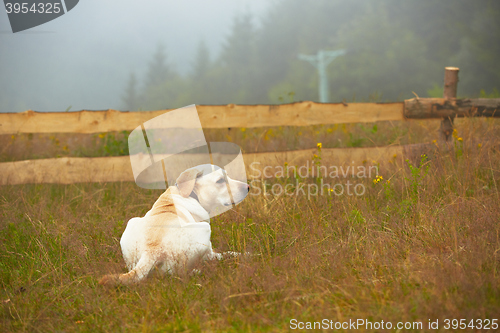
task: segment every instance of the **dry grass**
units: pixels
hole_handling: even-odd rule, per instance
[[[412,166],[388,164],[379,170],[384,179],[375,185],[371,179],[361,180],[366,186],[365,196],[320,196],[309,199],[303,196],[250,196],[235,209],[212,219],[213,247],[218,250],[248,251],[255,255],[200,264],[201,275],[154,277],[139,285],[114,289],[103,288],[96,283],[104,273],[125,271],[119,247],[119,239],[128,219],[145,213],[159,195],[159,191],[144,190],[131,183],[99,184],[7,186],[0,188],[0,262],[1,300],[0,327],[5,331],[65,332],[80,331],[288,331],[292,317],[303,322],[325,320],[343,321],[361,318],[375,322],[422,322],[425,329],[429,319],[439,319],[440,331],[445,331],[443,319],[500,319],[500,177],[499,124],[492,120],[465,120],[458,123],[461,142],[454,138],[454,149]]]
[[[427,142],[437,139],[437,130],[440,120],[432,120],[420,121],[416,120],[406,122],[388,121],[373,123],[344,124],[334,125],[321,125],[305,127],[234,128],[224,129],[205,129],[206,140],[210,142],[222,141],[233,142],[239,145],[244,153],[284,151],[316,147],[317,142],[324,142],[324,148],[367,147],[391,145],[400,145]],[[63,156],[88,157],[128,155],[127,140],[127,132],[112,132],[97,134],[34,134],[0,135],[0,161],[7,161],[58,157]]]

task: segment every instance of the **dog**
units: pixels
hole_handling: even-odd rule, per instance
[[[210,240],[211,230],[209,221],[210,216],[214,216],[240,202],[247,196],[250,186],[246,183],[231,179],[224,170],[217,166],[209,164],[204,164],[186,170],[179,175],[174,186],[170,186],[158,199],[144,217],[136,217],[129,220],[120,241],[123,257],[129,272],[125,274],[116,274],[103,276],[99,283],[103,285],[132,284],[143,280],[154,268],[158,268],[161,273],[188,273],[192,271],[196,263],[201,260],[222,259],[224,254],[214,252]],[[238,255],[234,252],[227,252],[228,255]]]

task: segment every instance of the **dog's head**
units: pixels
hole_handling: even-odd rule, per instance
[[[229,178],[224,169],[214,165],[208,164],[204,164],[186,170],[180,174],[176,181],[176,184],[181,196],[186,197],[192,196],[197,199],[202,207],[213,216],[230,209],[231,205],[240,203],[248,194],[250,186],[246,183]]]

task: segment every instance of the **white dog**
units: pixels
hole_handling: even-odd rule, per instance
[[[221,254],[213,252],[210,240],[211,231],[209,221],[210,216],[216,215],[218,211],[225,211],[234,204],[241,202],[246,196],[250,188],[248,184],[231,179],[226,174],[224,170],[216,166],[208,164],[198,166],[184,171],[177,179],[176,186],[170,186],[158,199],[144,217],[130,219],[120,241],[123,256],[127,266],[130,271],[125,274],[105,275],[99,283],[104,285],[125,284],[135,283],[145,278],[157,266],[162,273],[169,273],[190,272],[199,260],[207,259],[222,258]]]

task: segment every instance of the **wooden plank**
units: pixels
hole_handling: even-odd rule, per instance
[[[403,120],[402,110],[403,106],[402,103],[345,103],[327,104],[311,102],[297,102],[297,103],[277,105],[237,105],[231,104],[223,107],[219,106],[197,106],[202,126],[208,128],[247,127],[288,126],[303,126],[325,124],[352,123],[363,122],[371,122],[391,120]]]
[[[311,125],[383,121],[388,120],[403,120],[403,103],[350,103],[326,104],[311,102],[297,102],[297,103],[277,105],[204,105],[196,106],[198,111],[201,123],[204,128],[254,127],[279,126],[304,126]],[[98,111],[58,112],[37,112],[29,110],[21,113],[0,113],[0,134],[33,133],[95,133],[115,131],[132,130],[146,121],[172,110],[167,110],[132,112],[123,112],[114,110]]]
[[[9,185],[35,183],[51,183],[66,184],[86,182],[109,182],[134,181],[129,156],[120,156],[116,157],[86,158],[69,157],[9,162],[0,163],[0,185]],[[405,151],[405,146],[389,146],[385,147],[321,149],[321,160],[323,165],[327,166],[372,165],[402,159]],[[254,178],[265,177],[264,170],[267,166],[267,174],[274,174],[276,167],[282,167],[286,164],[297,167],[304,166],[308,167],[312,166],[313,155],[318,153],[317,149],[308,149],[292,151],[243,154],[248,178]]]
[[[37,183],[49,183],[68,184],[86,182],[107,182],[134,181],[129,156],[120,156],[118,157],[90,158],[81,158],[69,157],[9,162],[0,163],[0,185],[7,185]]]
[[[404,151],[403,146],[387,146],[385,147],[346,148],[321,149],[321,164],[328,168],[331,166],[367,166],[381,164],[391,161],[395,159],[402,160]],[[318,153],[318,149],[307,149],[301,150],[271,153],[254,153],[244,155],[245,164],[248,178],[258,178],[262,177],[266,178],[266,174],[272,174],[277,171],[276,168],[285,166],[285,162],[289,166],[295,166],[298,168],[304,166],[308,168],[313,166],[313,155]]]
[[[500,98],[492,99],[481,98],[477,99],[455,99],[433,98],[415,98],[404,101],[404,114],[405,118],[412,119],[442,118],[447,117],[500,117]]]

